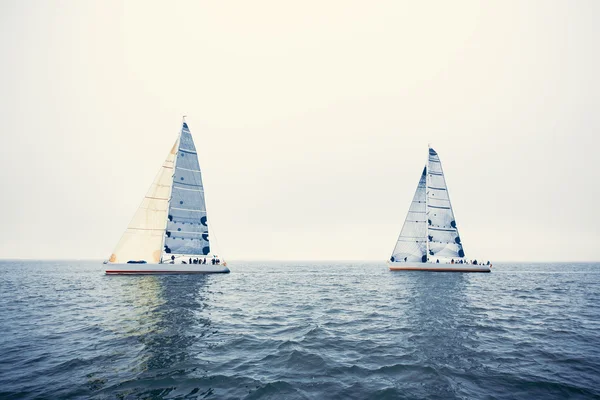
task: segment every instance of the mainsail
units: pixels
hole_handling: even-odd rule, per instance
[[[428,234],[428,251],[430,257],[451,258],[464,257],[464,252],[454,216],[440,159],[437,153],[433,148],[429,148],[429,156],[427,166],[427,204]]]
[[[395,262],[424,262],[445,259],[456,259],[464,257],[464,253],[450,201],[442,167],[439,157],[434,149],[429,148],[428,161],[423,171],[405,221],[390,261]]]
[[[179,143],[179,139],[177,139],[171,150],[125,232],[121,238],[109,260],[113,263],[125,263],[129,261],[142,261],[157,263],[161,260],[162,244],[164,239],[169,201],[172,184],[173,169]]]
[[[210,251],[207,217],[202,177],[195,146],[187,123],[183,122],[176,158],[172,184],[171,199],[168,210],[164,247],[165,253],[176,255],[208,255]]]
[[[422,173],[415,193],[401,232],[391,258],[391,262],[398,261],[424,262],[427,261],[427,229],[426,206],[426,172],[427,168],[425,167]]]

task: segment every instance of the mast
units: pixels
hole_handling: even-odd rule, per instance
[[[429,223],[430,219],[429,218],[428,197],[429,183],[429,171],[430,167],[429,162],[429,149],[432,147],[428,143],[428,149],[426,165],[426,171],[425,194],[425,212],[426,210],[425,216],[427,221],[426,226],[426,260],[429,261],[429,254],[430,250],[429,241]]]
[[[163,256],[165,244],[166,237],[166,233],[168,229],[168,210],[170,209],[173,189],[172,183],[170,186],[167,207],[167,219],[165,222],[165,227],[162,238],[160,252],[161,250],[161,258],[159,263],[162,264],[163,262]],[[175,145],[175,148],[178,150],[181,133],[183,125],[186,116],[184,115],[182,118],[182,122]],[[173,172],[171,176],[171,182],[175,174],[176,167],[177,161],[177,157],[175,157],[173,164]]]

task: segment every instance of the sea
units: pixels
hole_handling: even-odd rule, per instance
[[[497,263],[489,274],[411,272],[389,272],[384,262],[229,262],[230,275],[104,276],[101,261],[0,261],[0,399],[577,399],[600,398],[600,263]]]

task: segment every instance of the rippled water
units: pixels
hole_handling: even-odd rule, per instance
[[[0,398],[290,398],[544,398],[587,398],[600,396],[600,264],[511,264],[495,266],[491,274],[391,272],[379,263],[274,263],[246,262],[230,263],[232,274],[201,276],[103,276],[100,263],[75,261],[45,262],[2,261],[0,269]]]

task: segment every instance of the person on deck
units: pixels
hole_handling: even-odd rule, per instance
[[[439,259],[438,260],[437,258],[436,263],[439,263]]]
[[[193,259],[189,258],[189,264],[192,264],[192,260]]]

